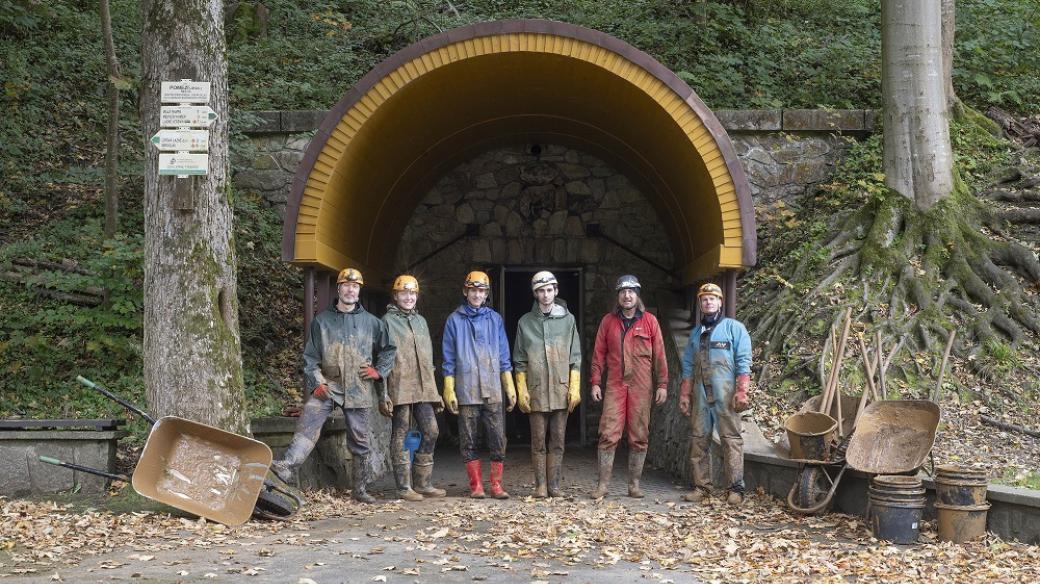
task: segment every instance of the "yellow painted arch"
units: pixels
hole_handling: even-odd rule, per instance
[[[388,277],[400,235],[422,196],[443,173],[455,165],[498,144],[539,142],[569,145],[596,155],[624,172],[650,198],[671,241],[678,273],[685,284],[729,268],[745,268],[755,263],[755,223],[749,187],[731,143],[715,117],[687,85],[651,57],[607,34],[559,22],[527,20],[483,23],[450,31],[414,44],[384,61],[350,90],[325,119],[299,167],[287,206],[283,242],[284,260],[334,270],[352,264],[377,277]]]

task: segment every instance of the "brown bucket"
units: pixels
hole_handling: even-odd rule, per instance
[[[790,416],[785,423],[785,428],[787,432],[790,444],[790,459],[817,461],[830,461],[832,448],[837,436],[837,422],[831,416],[817,412],[802,412]]]
[[[935,477],[936,501],[945,505],[964,506],[973,506],[982,505],[987,502],[987,489],[988,483],[986,470],[952,465],[943,465],[936,467]]]
[[[939,539],[956,543],[962,543],[982,537],[985,533],[989,504],[959,506],[955,505],[948,505],[938,502],[934,504],[937,513],[938,533]]]

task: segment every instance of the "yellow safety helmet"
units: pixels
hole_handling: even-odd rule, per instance
[[[417,280],[414,276],[403,274],[397,277],[394,282],[392,287],[392,291],[396,292],[405,290],[419,292],[420,288]]]
[[[479,271],[471,271],[466,277],[464,284],[464,288],[490,289],[490,278],[485,272]]]
[[[337,280],[337,285],[348,282],[353,282],[363,286],[364,284],[363,276],[359,270],[352,268],[345,268],[339,272]]]
[[[531,282],[532,292],[536,291],[541,288],[551,285],[558,286],[558,282],[554,274],[548,271],[540,271],[533,276]]]
[[[713,295],[718,297],[720,301],[724,300],[722,289],[717,285],[713,283],[706,283],[700,287],[697,295],[698,299],[703,296],[708,295]]]

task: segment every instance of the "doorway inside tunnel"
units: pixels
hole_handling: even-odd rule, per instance
[[[515,342],[518,323],[521,317],[533,308],[534,298],[531,289],[531,279],[537,271],[550,270],[557,278],[559,291],[557,301],[563,303],[576,318],[578,330],[582,331],[582,268],[558,267],[503,266],[500,271],[499,281],[503,282],[499,288],[497,301],[504,319],[511,350],[515,349]],[[530,444],[530,427],[527,415],[516,409],[506,414],[506,434],[510,443]],[[584,446],[585,429],[584,402],[568,417],[566,439],[567,444],[577,443]],[[583,355],[583,369],[587,370],[585,355]],[[583,396],[588,392],[583,389]]]

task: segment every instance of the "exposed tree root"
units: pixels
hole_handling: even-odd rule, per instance
[[[951,330],[958,330],[953,352],[963,357],[976,353],[986,341],[997,340],[1014,345],[1040,334],[1037,300],[1026,289],[1040,285],[1040,262],[1032,251],[1007,237],[989,237],[986,231],[1000,235],[999,227],[1004,221],[1033,221],[1031,214],[993,213],[961,185],[960,189],[927,213],[918,213],[906,199],[893,192],[877,197],[832,225],[816,248],[808,242],[778,267],[779,273],[767,284],[750,291],[745,314],[754,338],[764,340],[762,360],[767,362],[771,356],[805,352],[802,345],[808,337],[823,343],[823,354],[798,361],[805,372],[822,378],[831,349],[827,334],[836,318],[850,305],[862,326],[880,330],[886,347],[905,340],[911,354],[922,352],[942,356]],[[935,375],[934,356],[930,359],[906,359],[891,366],[895,375]]]

